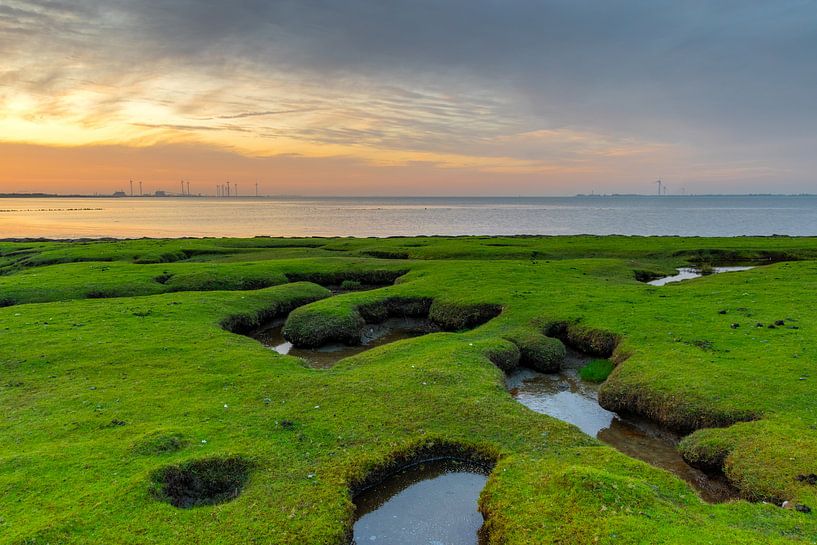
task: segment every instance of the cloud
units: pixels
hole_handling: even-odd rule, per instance
[[[198,138],[200,142],[250,155],[297,154],[319,156],[343,154],[380,165],[387,154],[405,161],[437,155],[431,162],[440,166],[467,160],[489,172],[547,169],[552,165],[600,172],[611,168],[611,178],[642,175],[641,168],[653,168],[691,179],[709,172],[732,173],[735,184],[752,172],[772,183],[781,175],[804,185],[812,183],[815,167],[817,70],[817,2],[809,0],[697,2],[655,1],[489,0],[274,0],[117,0],[35,1],[7,0],[0,7],[0,132],[33,143],[48,131],[84,143],[168,143]]]

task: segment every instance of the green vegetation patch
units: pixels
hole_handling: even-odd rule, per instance
[[[543,373],[553,373],[558,372],[565,358],[566,352],[565,346],[560,340],[529,330],[521,330],[506,335],[506,339],[518,347],[520,356],[518,364]]]
[[[590,382],[600,383],[605,381],[613,370],[614,366],[613,362],[608,359],[593,359],[584,366],[578,371],[582,380]]]
[[[578,237],[430,237],[375,239],[211,239],[0,243],[0,420],[0,545],[25,543],[110,544],[347,544],[354,513],[352,493],[378,474],[429,455],[480,457],[494,465],[479,503],[488,543],[510,545],[550,543],[699,544],[724,542],[747,544],[813,544],[817,531],[817,478],[817,396],[813,395],[817,371],[817,290],[817,238],[783,238]],[[527,409],[508,393],[504,374],[521,365],[554,372],[561,364],[567,345],[617,365],[599,389],[603,407],[634,413],[688,434],[679,447],[689,462],[723,473],[745,499],[718,505],[705,504],[684,481],[600,444],[571,425]],[[443,331],[378,346],[317,372],[238,333],[287,316],[286,335],[315,347],[333,339],[358,343],[362,327],[396,317],[429,318]],[[692,262],[720,264],[726,259],[765,264],[749,271],[714,275],[656,288],[638,281],[634,271],[669,273]],[[345,282],[359,282],[364,289],[332,294]]]
[[[131,451],[140,455],[160,455],[172,453],[182,450],[191,444],[191,440],[180,433],[176,432],[153,432],[144,436],[133,444]]]

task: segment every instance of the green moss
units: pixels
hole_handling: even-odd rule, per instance
[[[507,373],[514,369],[519,365],[521,358],[521,352],[518,346],[512,342],[502,339],[490,339],[474,343],[474,346],[481,350],[492,363],[504,372]]]
[[[544,373],[553,373],[558,372],[565,358],[566,352],[565,347],[562,342],[557,339],[548,337],[531,330],[520,330],[506,335],[507,339],[518,347],[520,354],[519,364]]]
[[[153,432],[144,436],[133,444],[131,451],[140,455],[160,455],[172,453],[182,450],[188,446],[191,441],[181,433],[175,432]]]
[[[245,333],[259,327],[265,323],[277,318],[284,318],[297,308],[329,296],[330,292],[325,288],[305,282],[289,284],[285,296],[276,298],[265,308],[252,310],[230,315],[221,321],[221,326],[228,331],[235,333]]]
[[[303,307],[292,312],[287,319],[283,331],[284,337],[298,347],[318,347],[333,342],[344,343],[350,345],[360,344],[361,331],[365,321],[357,311],[327,313],[323,309],[310,307]]]
[[[361,303],[356,307],[358,312],[365,321],[369,323],[380,323],[389,318],[404,317],[428,317],[432,301],[428,298],[404,297],[397,297],[391,296],[383,299],[378,299]]]
[[[0,309],[0,492],[3,498],[0,543],[275,543],[346,544],[354,510],[350,497],[356,482],[430,442],[487,454],[497,462],[480,501],[489,542],[516,545],[547,543],[710,543],[811,543],[817,533],[817,517],[758,503],[704,504],[684,482],[598,443],[574,427],[526,409],[508,394],[497,366],[508,371],[521,359],[552,369],[561,349],[541,332],[557,334],[565,344],[612,357],[618,366],[600,389],[604,406],[635,412],[694,434],[680,444],[685,457],[697,464],[719,466],[745,497],[817,506],[817,488],[797,477],[813,473],[817,444],[814,356],[817,351],[817,328],[809,286],[817,282],[815,238],[587,237],[433,237],[390,239],[226,239],[0,243],[0,298],[14,304]],[[346,330],[354,341],[362,321],[408,312],[435,317],[450,330],[378,347],[318,372],[234,332],[295,309],[288,326],[316,343]],[[657,288],[636,281],[633,270],[670,271],[697,256],[718,264],[720,258],[799,260]],[[163,502],[161,471],[176,475],[184,490],[223,490],[226,502],[181,510]],[[239,486],[211,487],[193,461],[229,459],[236,452],[252,462]],[[392,278],[384,287],[334,296],[308,279],[332,285],[367,274]],[[411,261],[361,258],[368,250],[410,254]],[[748,326],[781,320],[786,324],[773,329]],[[187,492],[176,497],[213,497]],[[91,289],[105,297],[86,299]]]
[[[429,318],[443,329],[449,331],[459,331],[472,328],[482,324],[499,315],[502,309],[500,305],[484,303],[480,304],[465,304],[435,300],[429,311]]]
[[[620,336],[616,334],[602,329],[592,328],[576,322],[556,322],[548,326],[547,331],[548,335],[559,338],[572,347],[588,355],[607,358],[612,356],[620,341]]]
[[[585,381],[599,383],[604,382],[613,370],[614,366],[610,360],[606,359],[593,359],[580,369],[579,372],[581,379]]]

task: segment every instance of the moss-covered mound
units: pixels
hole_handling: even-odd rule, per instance
[[[558,339],[545,336],[535,331],[525,329],[508,334],[506,338],[518,347],[520,355],[519,364],[543,373],[554,373],[559,371],[566,355],[565,345]]]

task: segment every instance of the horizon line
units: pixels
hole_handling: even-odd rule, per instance
[[[473,199],[513,199],[536,198],[613,198],[628,197],[661,198],[718,197],[816,197],[817,193],[706,193],[668,194],[660,195],[645,193],[607,193],[603,194],[595,193],[537,195],[386,195],[369,194],[365,195],[347,195],[339,194],[329,195],[279,194],[224,196],[208,194],[199,194],[185,195],[166,192],[162,195],[152,193],[140,195],[86,194],[27,192],[6,192],[0,194],[0,198],[85,198],[98,199],[102,198],[117,199],[137,199],[141,198],[154,199],[188,199],[205,198],[222,200],[284,198],[288,199],[299,198],[307,199],[312,198],[324,199],[337,198],[384,198],[413,199],[443,199],[450,198]]]

